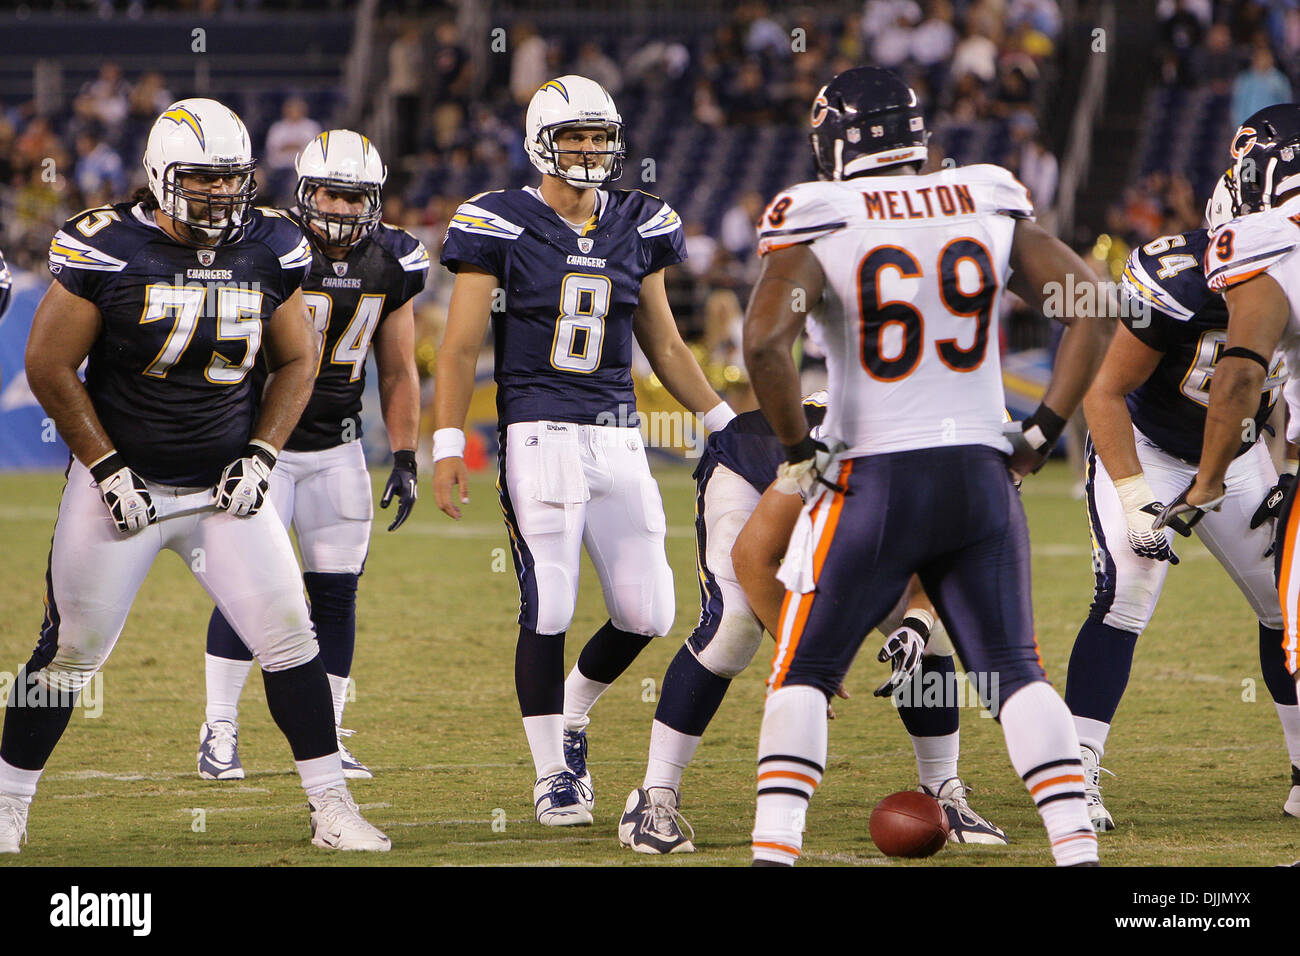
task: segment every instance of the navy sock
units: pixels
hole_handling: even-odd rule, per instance
[[[1089,619],[1081,627],[1071,654],[1067,675],[1065,701],[1073,716],[1111,723],[1127,685],[1138,635]]]
[[[687,645],[683,644],[667,669],[654,719],[685,735],[701,737],[716,713],[732,681],[714,674],[700,664]]]
[[[331,691],[323,663],[319,655],[306,663],[286,670],[271,672],[263,670],[267,704],[274,721],[288,740],[295,760],[302,761],[329,755],[338,750]]]
[[[933,737],[950,735],[959,729],[959,714],[956,700],[952,699],[955,688],[955,665],[952,657],[947,655],[923,656],[920,670],[912,679],[923,682],[912,693],[904,692],[899,699],[898,713],[909,735],[916,737]],[[943,689],[938,703],[928,705],[915,702],[933,698],[933,692],[927,693],[927,687],[937,686]]]
[[[1284,653],[1282,649],[1283,631],[1259,623],[1259,643],[1261,670],[1266,685],[1275,703],[1283,705],[1297,705],[1297,691],[1295,678],[1286,670]]]
[[[250,661],[254,658],[252,653],[218,609],[214,607],[208,625],[206,651],[212,656],[231,660]]]
[[[315,627],[321,658],[328,674],[338,677],[349,676],[354,653],[356,629],[356,597],[359,574],[308,572],[302,575],[310,603],[310,614]]]
[[[36,669],[30,677],[26,667],[17,676],[7,703],[3,732],[0,738],[0,758],[12,766],[24,770],[42,770],[67,726],[75,704],[75,696],[69,695],[61,700],[55,699],[44,686],[35,682]]]
[[[539,635],[531,629],[521,626],[516,650],[515,665],[515,684],[522,717],[563,714],[565,672],[564,667],[564,644],[566,632],[553,635]]]
[[[623,631],[615,627],[610,620],[586,643],[580,654],[577,663],[578,669],[583,676],[598,683],[611,684],[623,673],[654,637]]]

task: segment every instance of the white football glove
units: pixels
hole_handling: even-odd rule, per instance
[[[900,625],[885,641],[877,657],[879,662],[892,662],[893,672],[889,679],[874,690],[874,697],[890,697],[910,680],[921,666],[923,652],[928,642],[934,622],[933,616],[926,611],[918,608],[909,610]]]
[[[1155,560],[1168,560],[1172,566],[1178,564],[1179,560],[1172,549],[1172,536],[1163,529],[1155,529],[1154,524],[1164,507],[1155,497],[1143,475],[1139,473],[1113,482],[1124,510],[1127,524],[1127,537],[1131,548],[1139,556]]]
[[[842,491],[840,487],[822,477],[834,458],[847,447],[841,442],[835,441],[829,446],[823,442],[815,439],[810,435],[797,445],[787,447],[787,461],[778,466],[774,488],[777,492],[787,494],[798,494],[806,500],[819,483],[833,490]]]
[[[1200,505],[1191,504],[1185,499],[1197,482],[1194,477],[1192,482],[1168,505],[1163,508],[1153,525],[1155,529],[1171,528],[1185,537],[1190,535],[1194,527],[1207,512],[1219,510],[1226,497],[1226,486],[1221,486],[1219,496]]]
[[[129,468],[118,452],[114,451],[99,459],[89,467],[92,475],[99,487],[101,496],[119,532],[126,533],[137,531],[157,521],[156,511],[145,482]]]
[[[228,464],[213,492],[215,504],[218,508],[238,517],[254,516],[264,504],[269,484],[269,477],[277,459],[275,452],[267,444],[254,439],[245,447],[243,456]]]

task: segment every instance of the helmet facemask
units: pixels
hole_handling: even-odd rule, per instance
[[[543,126],[538,133],[536,145],[541,156],[551,167],[551,174],[578,188],[596,188],[615,182],[621,175],[626,152],[623,123],[610,121],[586,122],[572,120]],[[566,130],[602,130],[607,134],[606,150],[562,150],[555,144],[557,135]],[[575,157],[574,162],[566,167],[561,163],[562,157]],[[587,166],[583,157],[591,157],[599,162]]]
[[[192,241],[204,245],[216,246],[228,239],[232,232],[245,222],[253,205],[257,189],[254,162],[219,165],[173,163],[166,168],[161,179],[161,195],[157,197],[161,211],[186,228]],[[235,178],[238,184],[234,191],[224,193],[186,187],[181,184],[181,177],[193,175]]]
[[[382,215],[381,184],[311,177],[304,177],[299,181],[297,195],[298,207],[305,222],[315,227],[327,245],[341,248],[354,246],[371,233],[380,221]],[[321,187],[337,191],[365,195],[366,208],[360,213],[347,213],[325,212],[316,203],[316,191]]]

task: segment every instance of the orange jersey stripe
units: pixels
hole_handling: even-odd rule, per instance
[[[820,782],[817,779],[807,775],[791,771],[777,771],[769,771],[759,774],[757,779],[760,783],[766,779],[776,777],[793,779],[805,782],[816,788]]]
[[[1037,795],[1038,792],[1048,787],[1059,784],[1070,783],[1076,783],[1083,784],[1084,778],[1082,774],[1067,774],[1045,780],[1037,784],[1030,788],[1031,795]]]
[[[791,639],[784,649],[778,647],[773,663],[774,674],[772,680],[772,690],[779,689],[793,657],[794,651],[810,613],[813,601],[814,593],[810,593],[798,596],[799,603],[794,609],[795,617],[790,631]]]

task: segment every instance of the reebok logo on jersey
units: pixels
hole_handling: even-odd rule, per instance
[[[571,254],[567,256],[566,264],[571,265],[583,266],[590,268],[606,268],[607,259],[599,257],[582,256]]]

